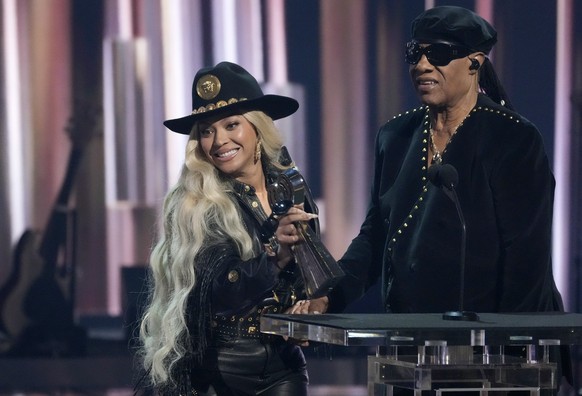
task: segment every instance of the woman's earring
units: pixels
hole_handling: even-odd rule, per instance
[[[255,163],[259,162],[261,158],[261,142],[262,141],[258,140],[256,146],[254,157],[254,159]]]

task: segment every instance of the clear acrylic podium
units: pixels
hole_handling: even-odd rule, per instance
[[[479,314],[478,321],[460,321],[444,320],[441,314],[339,314],[301,315],[267,314],[261,318],[261,332],[318,342],[346,346],[376,346],[376,355],[368,357],[368,396],[391,395],[396,387],[414,390],[415,395],[421,395],[429,391],[436,395],[489,394],[504,394],[516,391],[527,391],[532,395],[539,395],[541,390],[557,389],[556,369],[558,364],[550,358],[550,351],[561,345],[582,345],[582,314],[567,313]],[[506,353],[507,348],[517,346],[526,353],[519,357]]]

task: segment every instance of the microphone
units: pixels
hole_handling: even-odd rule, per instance
[[[460,260],[460,285],[459,308],[457,311],[448,311],[443,314],[443,319],[448,320],[457,320],[474,321],[479,320],[479,316],[473,312],[464,311],[464,297],[465,275],[466,239],[466,224],[456,191],[456,186],[458,182],[458,172],[451,164],[434,164],[427,170],[427,176],[431,183],[442,190],[454,203],[456,208],[461,225],[462,233],[461,237]]]

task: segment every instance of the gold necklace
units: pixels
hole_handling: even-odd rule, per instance
[[[442,164],[442,157],[452,139],[457,132],[459,128],[463,125],[464,121],[468,118],[471,113],[469,113],[456,127],[451,134],[448,139],[444,147],[442,152],[438,150],[434,141],[434,131],[431,125],[429,132],[430,132],[429,137],[430,150],[433,152],[432,159],[432,163],[438,164]]]
[[[437,148],[434,142],[433,136],[434,132],[432,128],[430,128],[429,143],[430,141],[430,148],[433,153],[432,158],[432,163],[435,164],[441,164],[442,162],[442,156],[440,152]]]
[[[434,131],[431,127],[430,130],[429,140],[430,144],[430,148],[433,153],[432,158],[432,163],[437,164],[441,164],[442,162],[442,156],[447,147],[450,142],[456,131],[456,130],[453,132],[447,141],[442,152],[438,150],[434,141]]]

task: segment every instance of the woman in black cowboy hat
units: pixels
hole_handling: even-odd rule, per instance
[[[163,123],[174,132],[189,135],[184,165],[178,182],[167,195],[164,206],[164,230],[151,255],[151,289],[150,298],[141,326],[142,355],[148,384],[163,395],[306,395],[308,380],[304,356],[297,343],[260,333],[259,321],[261,313],[287,311],[303,294],[302,282],[289,247],[299,239],[294,223],[304,221],[317,229],[316,209],[307,190],[305,204],[291,208],[274,223],[267,188],[280,173],[292,166],[273,120],[289,116],[297,110],[298,104],[294,99],[275,95],[264,95],[255,78],[239,65],[224,62],[197,72],[192,87],[192,113],[182,118],[168,120]]]

